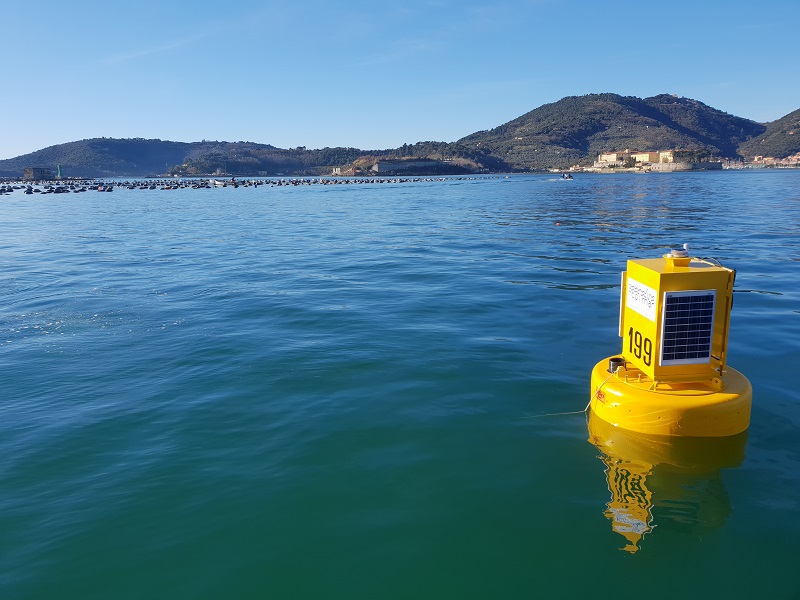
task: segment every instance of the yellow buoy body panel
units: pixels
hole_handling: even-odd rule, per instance
[[[682,262],[660,258],[627,261],[627,271],[622,274],[620,313],[620,335],[623,341],[622,356],[646,376],[654,380],[687,379],[711,379],[724,369],[729,317],[735,271],[695,259],[686,259]]]
[[[654,435],[705,437],[720,437],[736,435],[746,430],[749,425],[752,400],[752,387],[746,377],[736,370],[728,368],[722,378],[707,383],[687,382],[658,383],[631,363],[627,363],[613,374],[608,371],[609,357],[595,364],[591,378],[591,397],[590,408],[593,414],[614,426],[640,433]]]

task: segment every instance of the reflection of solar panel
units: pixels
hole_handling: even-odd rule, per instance
[[[702,364],[710,361],[716,290],[705,290],[702,291],[665,292],[662,335],[661,365],[690,364]]]

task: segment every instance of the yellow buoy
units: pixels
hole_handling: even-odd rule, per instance
[[[646,434],[703,437],[721,437],[739,434],[749,427],[752,390],[749,381],[739,372],[725,365],[735,271],[710,261],[688,257],[688,246],[656,259],[629,260],[622,276],[619,333],[623,340],[622,354],[599,361],[592,371],[590,409],[596,416],[617,427]]]

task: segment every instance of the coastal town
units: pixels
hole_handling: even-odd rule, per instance
[[[800,152],[784,158],[756,156],[751,160],[722,158],[716,159],[712,156],[697,161],[697,153],[693,151],[677,150],[639,151],[627,149],[620,151],[612,151],[599,154],[591,167],[577,165],[570,167],[569,171],[597,172],[604,173],[625,171],[634,172],[656,172],[701,171],[729,169],[776,168],[800,168]]]

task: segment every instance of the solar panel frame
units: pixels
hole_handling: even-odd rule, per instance
[[[664,292],[660,356],[660,365],[665,366],[687,364],[707,364],[711,361],[716,303],[716,289],[707,290],[691,290]]]

